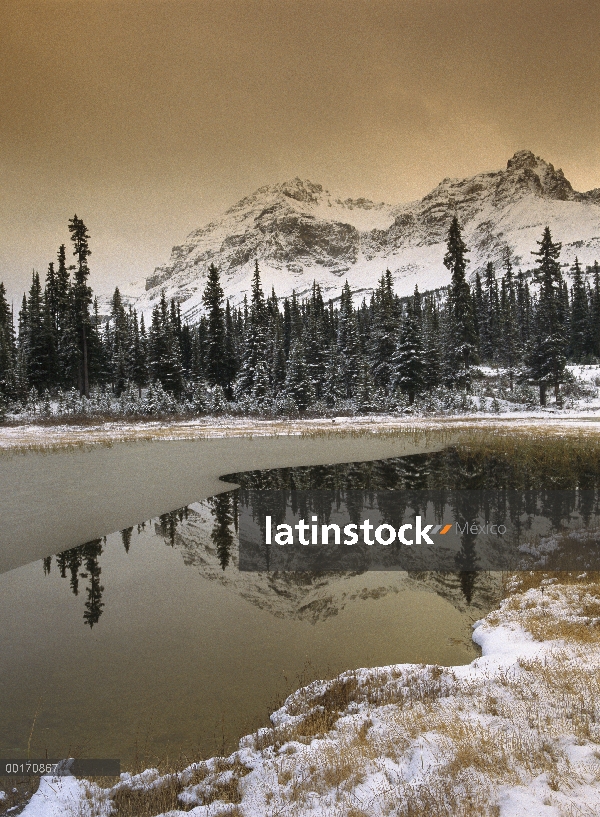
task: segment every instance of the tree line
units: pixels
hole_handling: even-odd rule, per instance
[[[584,271],[576,259],[568,286],[560,261],[561,246],[546,227],[533,255],[533,269],[516,271],[508,248],[499,271],[489,262],[482,277],[477,272],[471,285],[467,278],[467,250],[456,215],[450,223],[444,264],[452,275],[448,288],[402,298],[394,293],[391,271],[383,273],[370,299],[356,306],[347,281],[337,302],[325,301],[316,282],[308,297],[279,299],[274,291],[265,296],[256,260],[249,299],[236,308],[225,298],[217,266],[209,265],[203,297],[204,313],[194,325],[182,320],[180,305],[161,294],[146,328],[143,315],[125,304],[117,287],[112,297],[109,316],[101,316],[88,281],[90,252],[88,230],[77,214],[68,223],[75,264],[68,264],[66,246],[60,245],[56,261],[49,264],[44,284],[35,270],[16,319],[7,302],[4,285],[0,282],[0,399],[25,406],[32,393],[46,400],[93,399],[109,413],[115,399],[142,406],[182,406],[195,413],[232,409],[242,413],[271,411],[284,414],[333,409],[365,412],[405,406],[439,389],[469,393],[476,363],[503,366],[511,392],[524,382],[538,386],[540,403],[545,406],[548,387],[559,400],[567,362],[592,362],[600,359],[600,268],[597,262]]]

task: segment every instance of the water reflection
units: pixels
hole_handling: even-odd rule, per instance
[[[201,507],[210,514],[210,539],[221,571],[230,571],[236,567],[237,535],[240,507],[251,505],[258,513],[266,511],[277,517],[277,507],[260,508],[260,491],[279,491],[282,509],[298,490],[332,492],[337,499],[332,503],[331,494],[315,495],[314,503],[306,511],[327,520],[333,508],[347,498],[349,514],[358,521],[364,501],[372,502],[376,497],[383,520],[397,527],[405,509],[391,496],[386,505],[385,491],[403,491],[405,506],[413,508],[423,501],[420,492],[427,490],[498,490],[496,498],[485,510],[485,516],[492,521],[509,515],[517,531],[524,532],[522,515],[533,512],[534,508],[514,503],[504,491],[535,488],[541,507],[557,528],[576,508],[585,522],[599,512],[598,499],[590,490],[599,488],[600,475],[582,458],[570,463],[566,474],[554,473],[547,480],[554,490],[559,487],[565,491],[563,502],[543,501],[547,495],[535,463],[516,463],[503,456],[476,457],[463,450],[447,449],[441,452],[375,461],[322,466],[276,469],[228,475],[223,480],[239,483],[240,488],[211,498]],[[62,578],[67,579],[76,597],[84,586],[86,598],[82,620],[91,628],[100,621],[104,608],[100,561],[104,540],[97,539],[54,556],[54,563]],[[182,546],[185,563],[206,569],[206,560],[198,555],[201,544],[196,535],[197,515],[186,506],[162,515],[154,523],[154,531],[169,547]],[[471,604],[479,582],[486,579],[473,570],[474,538],[468,531],[463,536],[461,550],[456,559],[454,578],[448,577],[442,582],[446,587],[454,581],[467,605]],[[475,496],[453,511],[456,518],[474,522],[481,509]],[[126,554],[134,553],[134,527],[121,530],[122,543]],[[292,585],[307,585],[307,577],[289,575],[284,579],[286,593]],[[43,559],[43,572],[48,575],[53,568],[53,558]],[[146,530],[146,524],[137,525],[137,535]],[[444,502],[436,511],[443,517]],[[440,584],[436,577],[429,583]]]
[[[80,579],[86,580],[85,590],[86,594],[85,610],[83,616],[84,623],[91,628],[98,623],[103,611],[104,605],[102,599],[104,588],[100,581],[101,571],[99,559],[103,551],[103,544],[106,539],[96,539],[74,548],[62,552],[54,557],[61,578],[66,579],[68,574],[71,590],[75,596],[79,596],[80,586]],[[43,560],[43,570],[45,575],[50,575],[53,557],[48,557]]]

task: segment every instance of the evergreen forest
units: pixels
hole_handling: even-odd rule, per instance
[[[185,416],[230,414],[293,417],[392,411],[469,409],[474,394],[481,393],[482,366],[496,367],[502,374],[502,394],[518,404],[546,406],[550,396],[559,406],[572,380],[566,363],[594,363],[600,360],[600,268],[597,262],[584,270],[576,259],[567,278],[560,260],[561,246],[546,227],[532,252],[530,268],[517,270],[508,249],[499,268],[492,264],[469,280],[468,253],[456,215],[449,225],[444,263],[452,279],[444,289],[402,297],[394,294],[392,272],[384,271],[370,299],[357,304],[346,281],[339,299],[326,302],[316,282],[308,296],[279,299],[274,291],[264,294],[256,260],[250,297],[237,307],[225,299],[217,266],[208,266],[203,297],[204,313],[196,323],[183,321],[179,304],[162,293],[148,321],[121,297],[118,287],[112,296],[109,314],[101,314],[89,283],[90,236],[84,221],[75,215],[69,222],[70,246],[61,245],[43,280],[35,270],[18,312],[8,304],[4,285],[0,281],[0,417],[18,419],[19,415],[44,417]]]

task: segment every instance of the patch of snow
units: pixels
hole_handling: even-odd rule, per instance
[[[519,593],[516,586],[496,611],[474,624],[473,638],[481,647],[482,655],[467,666],[443,667],[408,664],[346,672],[331,681],[318,681],[292,694],[271,718],[273,727],[245,737],[231,757],[198,762],[179,774],[181,808],[159,817],[224,815],[318,817],[328,813],[348,814],[353,807],[368,815],[431,813],[437,804],[457,804],[469,797],[474,803],[473,813],[489,813],[493,805],[502,817],[514,817],[600,813],[600,752],[599,705],[591,679],[597,676],[600,647],[597,639],[580,641],[550,634],[566,622],[580,627],[595,626],[596,619],[588,618],[583,611],[600,604],[599,585],[562,585],[549,581],[542,587]],[[54,817],[79,796],[83,815],[91,794],[78,783],[66,792],[56,793],[45,784],[42,793],[45,811],[36,811],[33,799],[26,817]],[[162,783],[155,769],[141,775],[123,776],[115,788],[92,792],[99,815],[108,814],[111,796],[117,791],[151,789]],[[324,699],[346,685],[352,691],[345,706],[341,699],[333,723],[319,733],[302,731],[304,722],[322,712]],[[219,787],[237,785],[239,803],[224,802],[218,798]],[[550,636],[536,640],[529,629],[542,621]],[[588,725],[580,728],[582,717]]]

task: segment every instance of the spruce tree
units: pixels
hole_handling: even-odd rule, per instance
[[[325,371],[323,314],[324,308],[320,287],[313,281],[312,295],[308,305],[307,325],[303,333],[303,342],[305,350],[306,362],[316,399],[321,398],[323,380]]]
[[[379,281],[378,286],[374,293],[373,304],[372,332],[370,333],[369,354],[374,379],[377,387],[387,392],[393,377],[392,358],[395,350],[398,321],[398,317],[393,290],[393,281],[389,268]]]
[[[225,341],[222,366],[223,366],[223,386],[227,399],[231,400],[233,396],[233,385],[237,373],[238,363],[237,357],[238,339],[238,335],[234,318],[231,311],[230,303],[228,298],[225,308]]]
[[[92,294],[87,282],[89,274],[88,258],[91,254],[89,247],[89,236],[86,226],[82,220],[75,215],[69,222],[69,229],[74,248],[73,253],[77,258],[72,289],[72,305],[75,331],[79,350],[78,387],[81,395],[89,396],[88,338],[90,321],[90,308],[92,301]]]
[[[214,497],[210,500],[212,507],[212,513],[214,522],[213,529],[211,533],[211,539],[215,547],[217,556],[222,570],[225,570],[229,563],[234,542],[234,537],[232,529],[233,518],[231,493],[223,493]]]
[[[569,350],[571,359],[580,363],[589,350],[588,342],[589,320],[589,308],[587,292],[578,258],[577,256],[571,269],[572,279],[571,302]]]
[[[513,274],[513,269],[509,250],[507,249],[504,260],[505,273],[502,279],[501,290],[499,322],[500,326],[499,343],[499,358],[506,368],[508,374],[510,391],[513,391],[515,378],[522,356],[522,349],[519,336],[517,300]]]
[[[529,345],[530,341],[531,325],[531,298],[528,284],[524,273],[520,270],[517,276],[516,294],[517,300],[517,320],[519,331],[520,346],[522,350],[526,349]]]
[[[103,611],[104,603],[102,600],[104,589],[100,582],[101,569],[99,563],[99,558],[103,551],[102,540],[98,539],[87,543],[82,546],[86,577],[89,578],[89,583],[86,589],[87,598],[85,604],[84,621],[91,629],[99,620]]]
[[[434,296],[426,297],[423,305],[421,322],[422,328],[424,369],[423,374],[423,384],[425,389],[432,389],[440,384],[441,376],[440,327],[438,307]]]
[[[143,313],[138,324],[137,312],[134,309],[133,316],[133,344],[132,367],[132,379],[138,389],[138,395],[141,399],[142,393],[142,388],[147,384],[148,380],[147,349],[147,341]]]
[[[6,298],[6,291],[3,282],[0,282],[0,395],[4,395],[4,397],[15,396],[15,380],[16,346],[12,313]]]
[[[444,257],[444,264],[451,273],[451,282],[448,293],[447,309],[446,363],[450,380],[468,387],[469,383],[469,368],[476,352],[476,339],[473,316],[473,307],[470,289],[466,279],[467,248],[463,241],[457,216],[454,216],[449,229],[447,243],[447,251]]]
[[[416,394],[423,389],[425,378],[425,358],[421,340],[422,332],[413,298],[408,304],[394,353],[392,357],[393,377],[393,387],[408,395],[410,406],[414,403]]]
[[[27,326],[25,336],[27,367],[27,372],[29,385],[35,387],[38,391],[47,385],[47,349],[44,328],[44,306],[41,286],[38,273],[34,271],[27,301]]]
[[[124,391],[131,376],[131,362],[132,342],[127,315],[120,294],[118,286],[114,292],[111,302],[111,312],[110,319],[112,327],[110,356],[111,358],[112,380],[114,392],[118,397]]]
[[[177,326],[172,326],[172,310],[170,310],[163,289],[159,303],[155,307],[152,314],[152,320],[148,340],[148,366],[151,379],[158,382],[168,392],[177,397],[181,395],[183,388],[182,366],[179,345],[177,337]]]
[[[554,386],[555,396],[558,400],[560,383],[564,380],[567,340],[563,312],[563,280],[559,261],[561,244],[553,241],[549,227],[545,227],[542,240],[538,242],[539,250],[532,253],[537,259],[534,276],[539,288],[533,328],[528,358],[530,376],[538,383],[540,391],[540,402],[543,407],[546,403],[546,389],[549,383]]]
[[[595,260],[590,272],[592,275],[592,287],[590,295],[590,304],[588,320],[588,347],[590,351],[596,358],[600,357],[600,265]]]
[[[248,316],[245,320],[243,346],[241,363],[235,384],[234,393],[237,398],[251,395],[254,383],[255,375],[259,361],[266,361],[268,357],[268,347],[265,302],[261,284],[259,266],[256,260],[252,284],[252,297],[250,309]]]
[[[323,386],[323,397],[328,407],[334,408],[346,398],[346,385],[344,381],[341,357],[334,342],[330,348],[326,358]]]
[[[376,386],[368,359],[362,354],[358,361],[358,368],[353,400],[357,408],[361,412],[370,412],[376,410],[380,405],[380,401],[376,393]]]
[[[58,254],[58,264],[55,280],[55,294],[57,317],[59,385],[68,389],[76,384],[79,374],[79,352],[72,300],[72,288],[70,271],[66,264],[66,250],[64,244],[59,247]]]
[[[204,362],[205,377],[212,386],[219,385],[226,387],[230,386],[229,373],[226,369],[225,359],[226,349],[226,336],[225,317],[223,308],[224,294],[220,282],[220,273],[215,265],[211,264],[208,269],[205,289],[203,295],[203,304],[206,310],[207,320],[206,348]]]
[[[352,301],[352,294],[347,280],[342,289],[338,319],[337,346],[342,362],[342,369],[346,390],[346,397],[352,398],[358,376],[358,370],[361,353],[357,320]]]
[[[285,394],[294,401],[300,411],[303,412],[311,405],[315,398],[313,385],[308,368],[305,361],[305,351],[301,340],[297,340],[292,348],[288,362],[286,378],[284,388]]]
[[[283,387],[285,381],[286,371],[286,362],[283,333],[283,322],[282,317],[278,311],[272,318],[270,349],[269,355],[274,396],[276,396]]]

